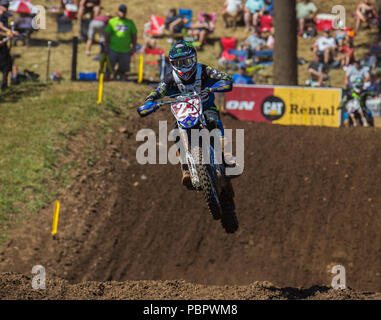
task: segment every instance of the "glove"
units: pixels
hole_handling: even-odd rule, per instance
[[[146,101],[146,103],[142,106],[138,107],[137,110],[138,114],[142,117],[145,117],[154,112],[159,108],[157,104],[151,99],[150,99]]]

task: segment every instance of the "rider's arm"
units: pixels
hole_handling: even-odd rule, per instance
[[[233,86],[233,81],[232,76],[227,73],[221,72],[209,66],[207,66],[205,70],[207,75],[210,79],[219,81],[223,81],[229,84],[229,86],[223,91],[227,92],[232,90]]]
[[[170,85],[168,77],[164,77],[166,78],[161,82],[160,83],[156,90],[152,92],[147,96],[145,100],[146,102],[144,105],[137,108],[137,111],[140,116],[143,117],[147,116],[157,110],[157,106],[156,105],[153,101],[160,99],[161,99],[166,96],[169,91],[170,87]]]
[[[5,27],[3,23],[1,21],[0,24],[0,31],[2,31],[6,33],[12,32],[11,31],[9,28]]]
[[[157,88],[148,95],[145,100],[148,101],[148,100],[152,100],[152,101],[164,98],[169,90],[169,83],[166,78],[162,81],[161,81]]]

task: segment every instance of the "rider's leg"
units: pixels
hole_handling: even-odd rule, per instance
[[[231,145],[232,142],[226,139],[224,132],[224,128],[218,111],[216,107],[212,107],[204,111],[204,115],[208,124],[210,130],[217,129],[219,130],[220,146],[221,146],[222,158],[226,166],[233,167],[237,165],[235,158],[230,150],[232,150]]]
[[[367,120],[362,109],[359,109],[359,113],[361,117],[362,123],[364,127],[368,127],[369,125]]]
[[[357,121],[355,116],[352,112],[350,115],[350,119],[351,118],[353,125],[353,127],[357,127]]]

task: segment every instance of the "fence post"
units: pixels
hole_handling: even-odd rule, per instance
[[[77,62],[78,44],[78,37],[74,37],[73,39],[73,43],[72,60],[72,73],[71,80],[73,81],[77,80]]]
[[[144,62],[144,58],[143,54],[140,54],[139,57],[139,64],[138,79],[138,83],[142,83],[143,79],[143,72]]]

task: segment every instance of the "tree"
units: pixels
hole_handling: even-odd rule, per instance
[[[296,8],[296,0],[274,0],[274,21],[275,35],[274,58],[273,80],[274,84],[281,85],[298,85],[297,44],[297,31]]]

